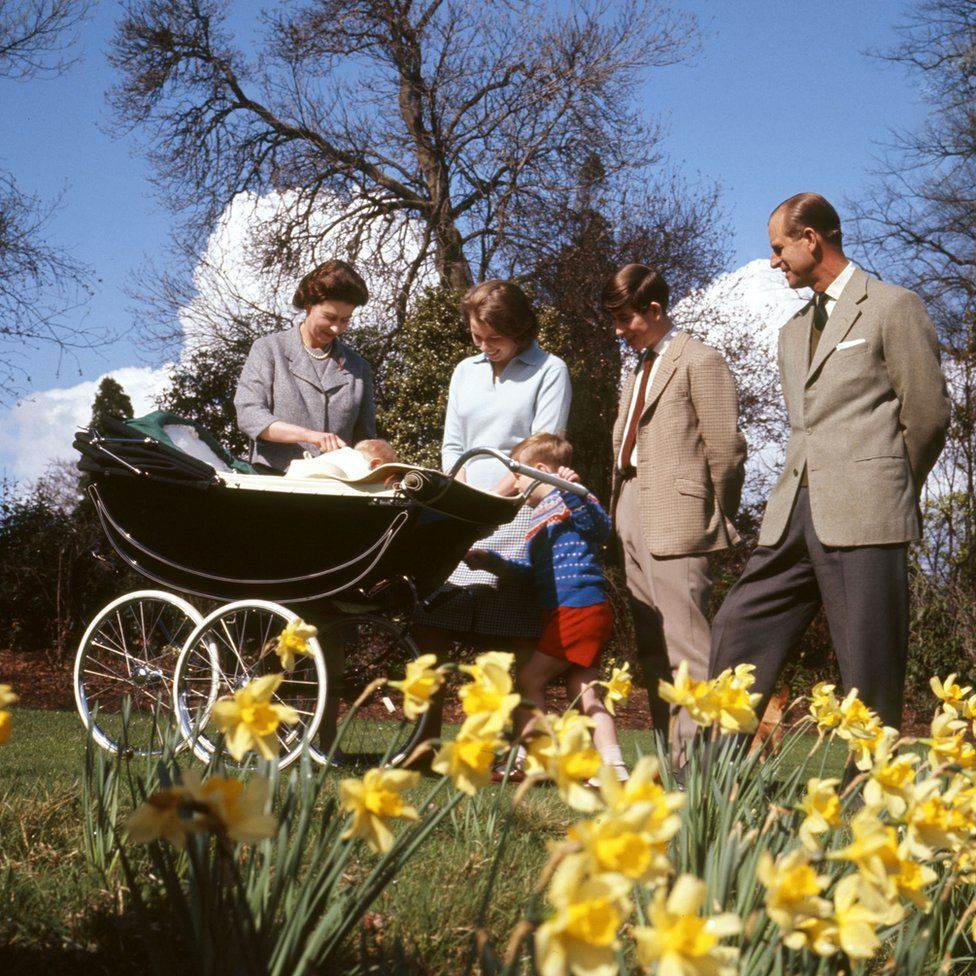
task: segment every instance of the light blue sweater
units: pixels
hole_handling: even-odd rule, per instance
[[[534,341],[508,364],[500,377],[493,382],[491,363],[482,353],[465,359],[455,368],[450,385],[442,449],[442,466],[447,471],[463,453],[474,447],[490,447],[507,453],[519,442],[533,433],[544,431],[564,435],[571,401],[571,385],[567,367],[561,359],[542,350]],[[467,466],[468,484],[489,491],[506,472],[504,466],[492,457],[475,458]]]

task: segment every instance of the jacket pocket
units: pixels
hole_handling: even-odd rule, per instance
[[[710,494],[709,489],[704,485],[690,480],[677,478],[674,483],[676,489],[679,493],[704,499],[708,498]]]

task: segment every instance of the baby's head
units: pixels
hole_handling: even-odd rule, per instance
[[[562,467],[571,466],[573,449],[570,443],[558,435],[546,432],[540,432],[531,435],[514,446],[510,453],[511,458],[524,465],[554,474]],[[542,484],[535,489],[528,498],[528,504],[534,506],[552,490],[550,485]],[[533,479],[524,475],[519,475],[516,482],[519,490],[524,491]]]
[[[355,444],[354,449],[361,453],[368,461],[371,469],[390,463],[398,463],[398,456],[388,441],[381,439],[366,439]]]

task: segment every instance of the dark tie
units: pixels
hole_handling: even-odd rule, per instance
[[[644,408],[647,386],[653,361],[656,354],[651,350],[645,353],[643,361],[639,369],[638,388],[633,410],[623,443],[620,457],[623,470],[631,466],[633,449],[636,443],[637,433],[640,417]]]
[[[809,355],[809,362],[812,362],[828,318],[826,309],[827,295],[825,291],[815,294],[813,301],[813,320],[810,334]]]

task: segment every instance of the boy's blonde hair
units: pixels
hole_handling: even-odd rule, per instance
[[[363,454],[373,467],[389,463],[398,463],[398,457],[395,451],[388,441],[381,439],[366,439],[355,444],[354,449]]]
[[[510,455],[513,459],[527,465],[533,465],[541,462],[554,469],[572,464],[573,446],[565,439],[555,434],[547,432],[538,432],[527,437],[512,448]]]

